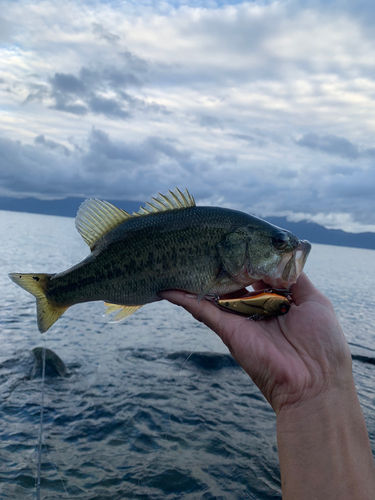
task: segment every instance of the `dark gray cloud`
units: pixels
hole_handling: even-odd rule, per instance
[[[73,114],[78,115],[84,116],[88,113],[88,109],[86,106],[79,104],[71,104],[65,101],[67,100],[61,96],[55,96],[56,98],[56,104],[51,108],[60,111],[62,111]]]
[[[39,135],[34,139],[34,143],[37,144],[41,145],[46,148],[63,152],[66,156],[70,156],[71,153],[69,149],[65,146],[57,142],[47,139],[46,140],[44,135]]]
[[[178,162],[190,159],[191,153],[183,149],[178,149],[171,140],[154,137],[149,137],[142,141],[137,143],[130,143],[114,141],[104,132],[97,129],[93,129],[89,137],[89,148],[82,159],[86,167],[90,170],[101,171],[104,167],[116,171],[123,169],[130,172],[149,167],[156,169],[159,164],[164,161]]]
[[[131,115],[131,109],[136,108],[138,101],[120,90],[131,84],[140,84],[136,77],[131,74],[125,74],[114,68],[108,68],[101,70],[94,71],[86,68],[82,68],[79,77],[72,74],[67,74],[57,73],[50,79],[51,87],[50,95],[55,102],[52,108],[57,110],[79,115],[84,115],[90,112],[96,114],[102,114],[110,117],[122,119],[128,119]],[[114,92],[117,97],[110,98],[102,96],[106,92]]]
[[[43,139],[38,138],[36,145],[27,145],[23,144],[19,141],[13,141],[5,139],[0,139],[0,155],[2,159],[0,163],[0,183],[2,190],[17,193],[30,193],[30,195],[42,193],[48,194],[57,195],[67,189],[72,180],[72,171],[79,171],[79,164],[74,156],[67,157],[60,148],[42,147]],[[52,164],[56,169],[51,169]]]
[[[51,83],[53,92],[60,92],[64,94],[73,94],[81,96],[87,92],[86,87],[82,80],[71,74],[56,73],[52,79],[51,77]]]
[[[45,83],[28,83],[29,93],[25,100],[24,105],[34,101],[47,102],[52,100],[53,104],[49,104],[50,108],[68,113],[84,116],[90,113],[104,115],[111,118],[125,120],[130,118],[135,110],[154,113],[166,113],[166,109],[162,106],[131,96],[130,89],[142,87],[148,77],[149,67],[147,61],[126,50],[117,54],[119,61],[118,67],[114,65],[96,64],[94,68],[82,67],[78,74],[57,72]]]
[[[70,195],[112,197],[139,199],[140,193],[151,193],[158,189],[168,189],[175,186],[175,175],[184,178],[184,170],[179,163],[180,159],[189,157],[189,153],[177,147],[171,142],[152,137],[138,143],[124,143],[111,140],[103,131],[93,129],[83,150],[73,150],[68,156],[63,146],[42,136],[36,138],[33,145],[26,145],[16,141],[0,139],[0,155],[2,159],[0,166],[0,184],[2,193],[25,194],[31,195],[41,193],[50,196],[66,196]]]
[[[34,145],[25,145],[18,141],[0,140],[0,182],[2,193],[25,194],[42,193],[52,196],[78,195],[83,196],[98,196],[102,198],[147,199],[158,191],[165,192],[176,185],[182,189],[187,187],[198,200],[203,199],[222,206],[232,206],[265,216],[289,212],[302,212],[313,215],[323,213],[350,213],[357,222],[375,224],[373,187],[375,183],[375,168],[356,169],[338,165],[329,165],[318,171],[319,183],[316,171],[307,168],[297,171],[285,163],[271,167],[256,160],[248,165],[234,155],[213,155],[208,161],[188,150],[175,140],[151,136],[139,141],[123,141],[115,140],[102,130],[92,129],[84,146],[80,148],[71,148],[40,135],[35,138]],[[236,175],[229,175],[224,171],[216,169],[218,164],[225,165],[236,164]]]
[[[324,152],[328,154],[341,156],[342,157],[352,159],[357,159],[360,154],[358,147],[353,144],[347,139],[338,137],[334,135],[326,135],[324,136],[312,133],[307,133],[302,138],[295,141],[297,145],[306,147],[315,150]]]
[[[93,113],[102,114],[111,117],[117,117],[122,119],[126,119],[131,116],[129,111],[123,109],[121,105],[117,100],[113,99],[105,98],[95,95],[93,95],[88,101],[89,108]]]
[[[307,133],[302,138],[295,141],[297,145],[309,148],[313,150],[320,151],[328,154],[342,157],[351,160],[355,160],[361,158],[375,158],[375,148],[364,148],[362,149],[345,138],[334,136],[336,135],[320,135],[312,133]]]

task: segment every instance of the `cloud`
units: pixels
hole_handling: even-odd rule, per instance
[[[0,16],[0,42],[7,42],[11,40],[11,36],[12,32],[9,21],[1,15]]]
[[[104,28],[102,24],[95,22],[92,26],[94,34],[112,44],[115,44],[120,41],[120,37],[119,36],[112,33]]]
[[[328,135],[324,136],[312,133],[307,133],[302,138],[295,141],[297,145],[302,146],[329,154],[339,156],[353,160],[360,158],[375,158],[375,148],[365,148],[361,149],[347,139],[333,135]]]
[[[318,183],[316,173],[308,169],[297,172],[286,164],[267,169],[259,160],[250,166],[235,156],[221,156],[213,153],[211,157],[203,157],[172,139],[150,136],[140,141],[121,141],[111,138],[109,134],[99,129],[92,129],[81,149],[69,147],[40,135],[35,138],[33,147],[14,141],[2,139],[0,143],[0,154],[3,159],[0,170],[1,195],[11,193],[19,195],[44,193],[44,195],[60,197],[75,195],[80,196],[97,196],[104,199],[108,198],[146,200],[160,191],[164,193],[176,185],[182,189],[187,187],[199,202],[241,209],[261,216],[303,214],[311,220],[324,221],[323,213],[327,214],[326,224],[352,221],[353,230],[356,222],[362,227],[366,224],[375,224],[373,189],[375,182],[375,170],[370,168],[362,170],[336,167],[321,169]],[[229,166],[236,164],[236,169],[232,171]]]
[[[221,165],[226,163],[229,164],[235,164],[237,161],[237,157],[234,155],[215,155],[214,160],[218,165]]]
[[[199,124],[203,127],[211,128],[222,128],[222,125],[220,119],[214,116],[206,115],[202,115],[198,120]]]
[[[105,163],[110,170],[128,170],[138,171],[145,168],[154,168],[156,169],[161,160],[172,160],[181,161],[189,159],[191,155],[190,152],[176,148],[168,139],[162,139],[155,137],[149,137],[139,143],[131,143],[112,141],[108,135],[101,130],[93,129],[89,137],[89,148],[83,159],[88,169],[101,170]]]
[[[25,106],[34,101],[45,103],[52,109],[81,116],[85,116],[90,113],[103,115],[123,120],[129,118],[134,110],[138,109],[144,112],[165,113],[164,107],[133,96],[129,93],[129,89],[142,87],[146,78],[149,69],[146,61],[127,50],[120,50],[117,55],[118,66],[103,64],[99,61],[91,68],[81,67],[78,74],[57,72],[45,79],[43,83],[25,82],[29,92],[24,102]]]
[[[35,137],[33,146],[6,139],[0,139],[0,155],[3,159],[0,166],[0,180],[2,194],[24,195],[28,193],[34,195],[40,193],[45,195],[62,197],[71,195],[100,196],[106,198],[113,198],[114,192],[118,198],[140,199],[139,196],[149,196],[163,185],[165,190],[175,187],[176,175],[186,179],[191,175],[185,171],[184,163],[190,159],[192,154],[171,140],[154,137],[149,137],[140,142],[128,142],[112,140],[105,132],[94,128],[87,138],[84,148],[70,149],[62,144],[46,138],[42,135]]]
[[[39,144],[45,147],[46,148],[53,150],[57,150],[63,152],[66,156],[70,156],[70,150],[65,146],[57,142],[51,140],[45,139],[44,135],[40,135],[36,137],[35,136],[34,142],[35,144]]]
[[[341,156],[342,157],[352,159],[357,159],[360,155],[358,147],[351,143],[349,140],[332,135],[322,136],[313,133],[309,133],[304,135],[301,139],[296,140],[296,144],[315,150],[324,152],[328,154]]]
[[[81,68],[79,77],[71,74],[56,73],[50,80],[51,87],[50,96],[54,101],[52,108],[57,110],[80,115],[85,115],[89,112],[122,119],[127,119],[131,116],[130,109],[145,106],[141,100],[133,98],[122,90],[130,86],[137,86],[141,85],[140,78],[132,72],[121,72],[118,68],[108,67],[100,69],[92,70]],[[129,65],[136,67],[139,72],[145,71],[145,69],[136,57],[134,61],[129,53],[125,58]],[[114,97],[106,97],[107,93],[112,93]]]
[[[116,99],[110,99],[94,95],[88,100],[89,108],[93,113],[97,113],[106,115],[112,117],[117,117],[125,119],[130,117],[130,112],[123,109]]]
[[[69,74],[56,73],[52,79],[51,78],[52,90],[54,92],[59,92],[63,93],[79,95],[83,95],[86,91],[85,85],[82,80],[73,75]]]
[[[324,2],[316,0],[230,2],[205,0],[188,0],[182,4],[174,2],[78,2],[74,0],[34,2],[18,1],[7,4],[6,21],[0,18],[4,44],[0,56],[0,105],[3,110],[0,149],[0,177],[3,193],[65,196],[73,194],[111,198],[145,199],[154,194],[177,186],[190,188],[197,200],[234,207],[263,215],[302,213],[311,218],[352,225],[374,223],[375,201],[371,189],[374,183],[373,117],[375,113],[375,74],[373,64],[375,36],[370,19],[374,17],[371,3]]]

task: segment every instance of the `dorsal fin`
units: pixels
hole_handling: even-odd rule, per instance
[[[89,199],[82,203],[78,211],[75,221],[76,228],[92,251],[100,238],[132,216],[125,211],[121,209],[119,209],[110,203],[96,199]]]
[[[140,208],[139,212],[135,213],[131,215],[125,211],[116,207],[108,202],[95,199],[89,199],[82,203],[78,211],[75,222],[76,228],[92,251],[100,238],[130,218],[144,216],[161,212],[172,211],[195,206],[195,201],[186,188],[183,194],[177,187],[174,192],[169,191],[167,195],[158,194],[157,198],[152,198],[153,202],[147,202],[144,208]]]
[[[174,192],[170,191],[165,195],[160,194],[160,192],[156,198],[152,198],[153,202],[147,202],[145,206],[140,208],[138,213],[133,212],[132,216],[138,217],[139,216],[146,216],[150,214],[169,211],[178,210],[184,208],[192,207],[196,206],[194,198],[190,194],[186,188],[183,194],[176,186]]]

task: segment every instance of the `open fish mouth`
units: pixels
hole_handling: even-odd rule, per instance
[[[306,240],[301,240],[293,252],[285,255],[278,266],[277,273],[278,277],[271,282],[267,281],[270,285],[276,288],[283,288],[288,289],[292,284],[296,282],[303,269],[308,256],[311,250],[311,243]]]
[[[303,269],[308,256],[311,250],[311,243],[306,240],[302,240],[297,247],[293,252],[291,257],[286,264],[282,274],[281,280],[283,281],[283,285],[287,288],[292,284],[296,282],[301,273]]]

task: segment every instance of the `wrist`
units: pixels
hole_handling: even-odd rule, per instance
[[[362,415],[357,395],[354,382],[346,387],[338,387],[321,392],[307,399],[300,400],[296,403],[283,405],[277,413],[277,429],[278,435],[285,433],[289,436],[301,436],[305,439],[304,434],[311,433],[312,429],[316,433],[331,433],[340,426],[342,432],[350,422],[358,418],[359,413]],[[324,428],[320,429],[321,424]]]
[[[375,481],[375,468],[365,423],[353,382],[345,387],[339,386],[293,405],[284,406],[277,415],[277,433],[283,493],[283,499],[295,498],[306,499],[326,498],[349,499],[355,498],[368,499],[372,498]]]
[[[313,357],[305,362],[306,366],[306,370],[295,373],[291,372],[283,379],[277,380],[269,400],[277,416],[286,413],[290,411],[294,414],[297,410],[303,412],[305,407],[318,408],[326,400],[331,401],[337,399],[337,401],[342,401],[346,398],[357,398],[353,376],[351,356],[349,348],[346,343],[340,348],[340,352],[327,355],[321,355],[318,361]]]
[[[293,396],[290,394],[286,396],[280,395],[279,399],[275,405],[275,412],[278,420],[285,418],[289,419],[293,415],[302,414],[300,415],[306,417],[320,411],[327,411],[338,405],[344,405],[354,401],[358,402],[358,398],[355,386],[353,375],[351,369],[334,376],[330,376],[311,381],[307,387],[299,393]]]

